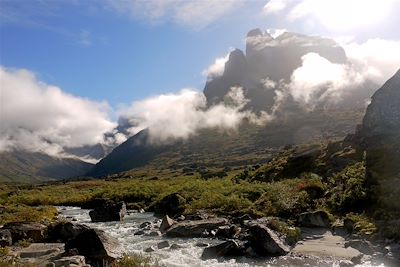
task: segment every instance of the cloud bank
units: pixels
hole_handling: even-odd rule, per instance
[[[134,102],[130,106],[122,107],[118,112],[120,116],[131,118],[136,122],[136,126],[129,129],[132,135],[144,129],[148,128],[152,142],[164,142],[173,139],[181,138],[184,139],[196,134],[199,130],[209,128],[217,128],[223,131],[231,131],[236,129],[245,118],[254,123],[264,123],[271,118],[265,114],[257,116],[249,111],[242,110],[247,101],[244,96],[242,88],[234,86],[226,96],[223,103],[207,108],[207,103],[204,94],[193,89],[184,89],[175,94],[165,94]]]
[[[46,84],[38,80],[33,73],[27,70],[17,70],[0,67],[0,115],[1,119],[0,132],[0,151],[14,149],[22,149],[35,152],[43,152],[52,155],[63,155],[63,147],[78,147],[86,145],[92,145],[104,142],[103,134],[113,129],[117,125],[108,118],[111,110],[106,102],[97,102],[67,94],[58,87]]]

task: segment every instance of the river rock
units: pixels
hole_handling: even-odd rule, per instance
[[[127,212],[126,210],[126,206],[124,202],[112,203],[114,202],[105,202],[104,205],[97,207],[93,210],[89,212],[89,216],[90,216],[92,222],[98,222],[117,221],[122,221]]]
[[[223,218],[212,218],[212,219],[193,221],[187,221],[187,220],[173,224],[166,232],[166,235],[170,237],[201,237],[204,232],[210,232],[216,229],[220,226],[226,225],[228,222],[228,220]]]
[[[235,225],[224,225],[226,226],[221,226],[216,230],[215,237],[219,238],[223,238],[230,239],[235,238],[239,235],[241,230],[240,227],[239,227]]]
[[[79,234],[75,237],[71,239],[66,242],[66,249],[72,249],[74,248],[78,250],[79,254],[84,256],[93,261],[112,261],[117,258],[121,256],[120,253],[118,241],[114,238],[106,234],[103,230],[93,229],[87,226],[83,225],[84,230]]]
[[[329,215],[324,211],[316,211],[312,212],[306,212],[299,215],[298,222],[301,226],[308,227],[320,227],[329,228],[330,226],[330,222]]]
[[[16,247],[15,254],[18,258],[18,262],[24,266],[25,263],[28,266],[47,266],[48,263],[54,260],[58,259],[62,257],[65,250],[63,243],[33,243],[26,247]]]
[[[173,225],[176,222],[172,219],[167,215],[166,214],[163,218],[159,229],[163,233]]]
[[[154,208],[154,213],[160,217],[166,215],[173,217],[181,215],[185,209],[186,199],[177,193],[175,193],[167,196],[162,199]]]
[[[251,245],[255,252],[261,256],[280,256],[285,255],[289,253],[290,249],[279,237],[274,231],[263,225],[259,224],[254,224],[249,229]]]
[[[29,222],[11,222],[13,223],[8,223],[2,227],[4,228],[2,229],[8,230],[11,234],[13,244],[14,243],[21,240],[28,239],[32,242],[43,242],[47,237],[47,226],[44,225],[39,223]]]
[[[63,257],[57,260],[53,261],[55,267],[73,266],[80,267],[87,266],[85,261],[85,257],[83,256],[77,255],[75,256]]]
[[[231,240],[230,240],[215,246],[206,247],[203,252],[201,257],[203,261],[204,260],[221,257],[235,257],[244,255],[244,251],[240,245],[235,241]]]
[[[351,247],[356,249],[362,253],[367,255],[371,255],[375,252],[371,243],[365,240],[348,240],[344,245],[347,249],[347,247]]]
[[[6,229],[0,229],[0,247],[11,246],[12,244],[12,236],[10,230]]]
[[[157,245],[158,249],[161,249],[166,248],[170,246],[169,242],[165,240],[166,241],[159,242]]]

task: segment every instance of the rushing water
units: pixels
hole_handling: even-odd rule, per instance
[[[180,238],[168,238],[160,236],[134,235],[135,232],[140,230],[140,225],[145,222],[149,222],[160,225],[161,220],[154,217],[152,213],[130,213],[124,218],[124,222],[114,222],[92,223],[88,214],[89,210],[82,209],[74,207],[59,207],[60,217],[70,219],[75,219],[77,222],[85,224],[91,227],[103,230],[110,235],[118,239],[121,245],[123,253],[130,254],[134,253],[139,254],[148,254],[157,259],[161,263],[166,266],[183,267],[193,266],[198,267],[212,266],[213,267],[242,267],[259,266],[264,267],[287,266],[312,267],[339,266],[339,262],[335,261],[324,260],[316,258],[307,258],[288,256],[265,259],[250,259],[245,257],[221,261],[215,260],[209,260],[205,261],[201,260],[202,248],[195,245],[198,243],[217,244],[221,241],[205,238],[190,238],[186,239]],[[170,245],[176,244],[181,247],[177,249],[163,248],[165,249],[157,249],[157,244],[164,240],[168,241]],[[149,253],[143,252],[150,247],[156,248],[154,252]],[[377,266],[367,263],[358,266],[366,267]],[[381,267],[385,265],[377,265]]]

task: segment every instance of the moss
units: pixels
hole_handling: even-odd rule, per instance
[[[137,254],[129,255],[125,254],[122,258],[116,261],[111,264],[111,267],[160,267],[163,266],[150,257]]]

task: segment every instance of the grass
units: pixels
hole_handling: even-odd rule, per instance
[[[135,254],[129,255],[125,254],[122,258],[116,261],[111,264],[111,267],[162,267],[162,265],[157,262],[157,261],[150,257],[141,255],[142,254]]]

